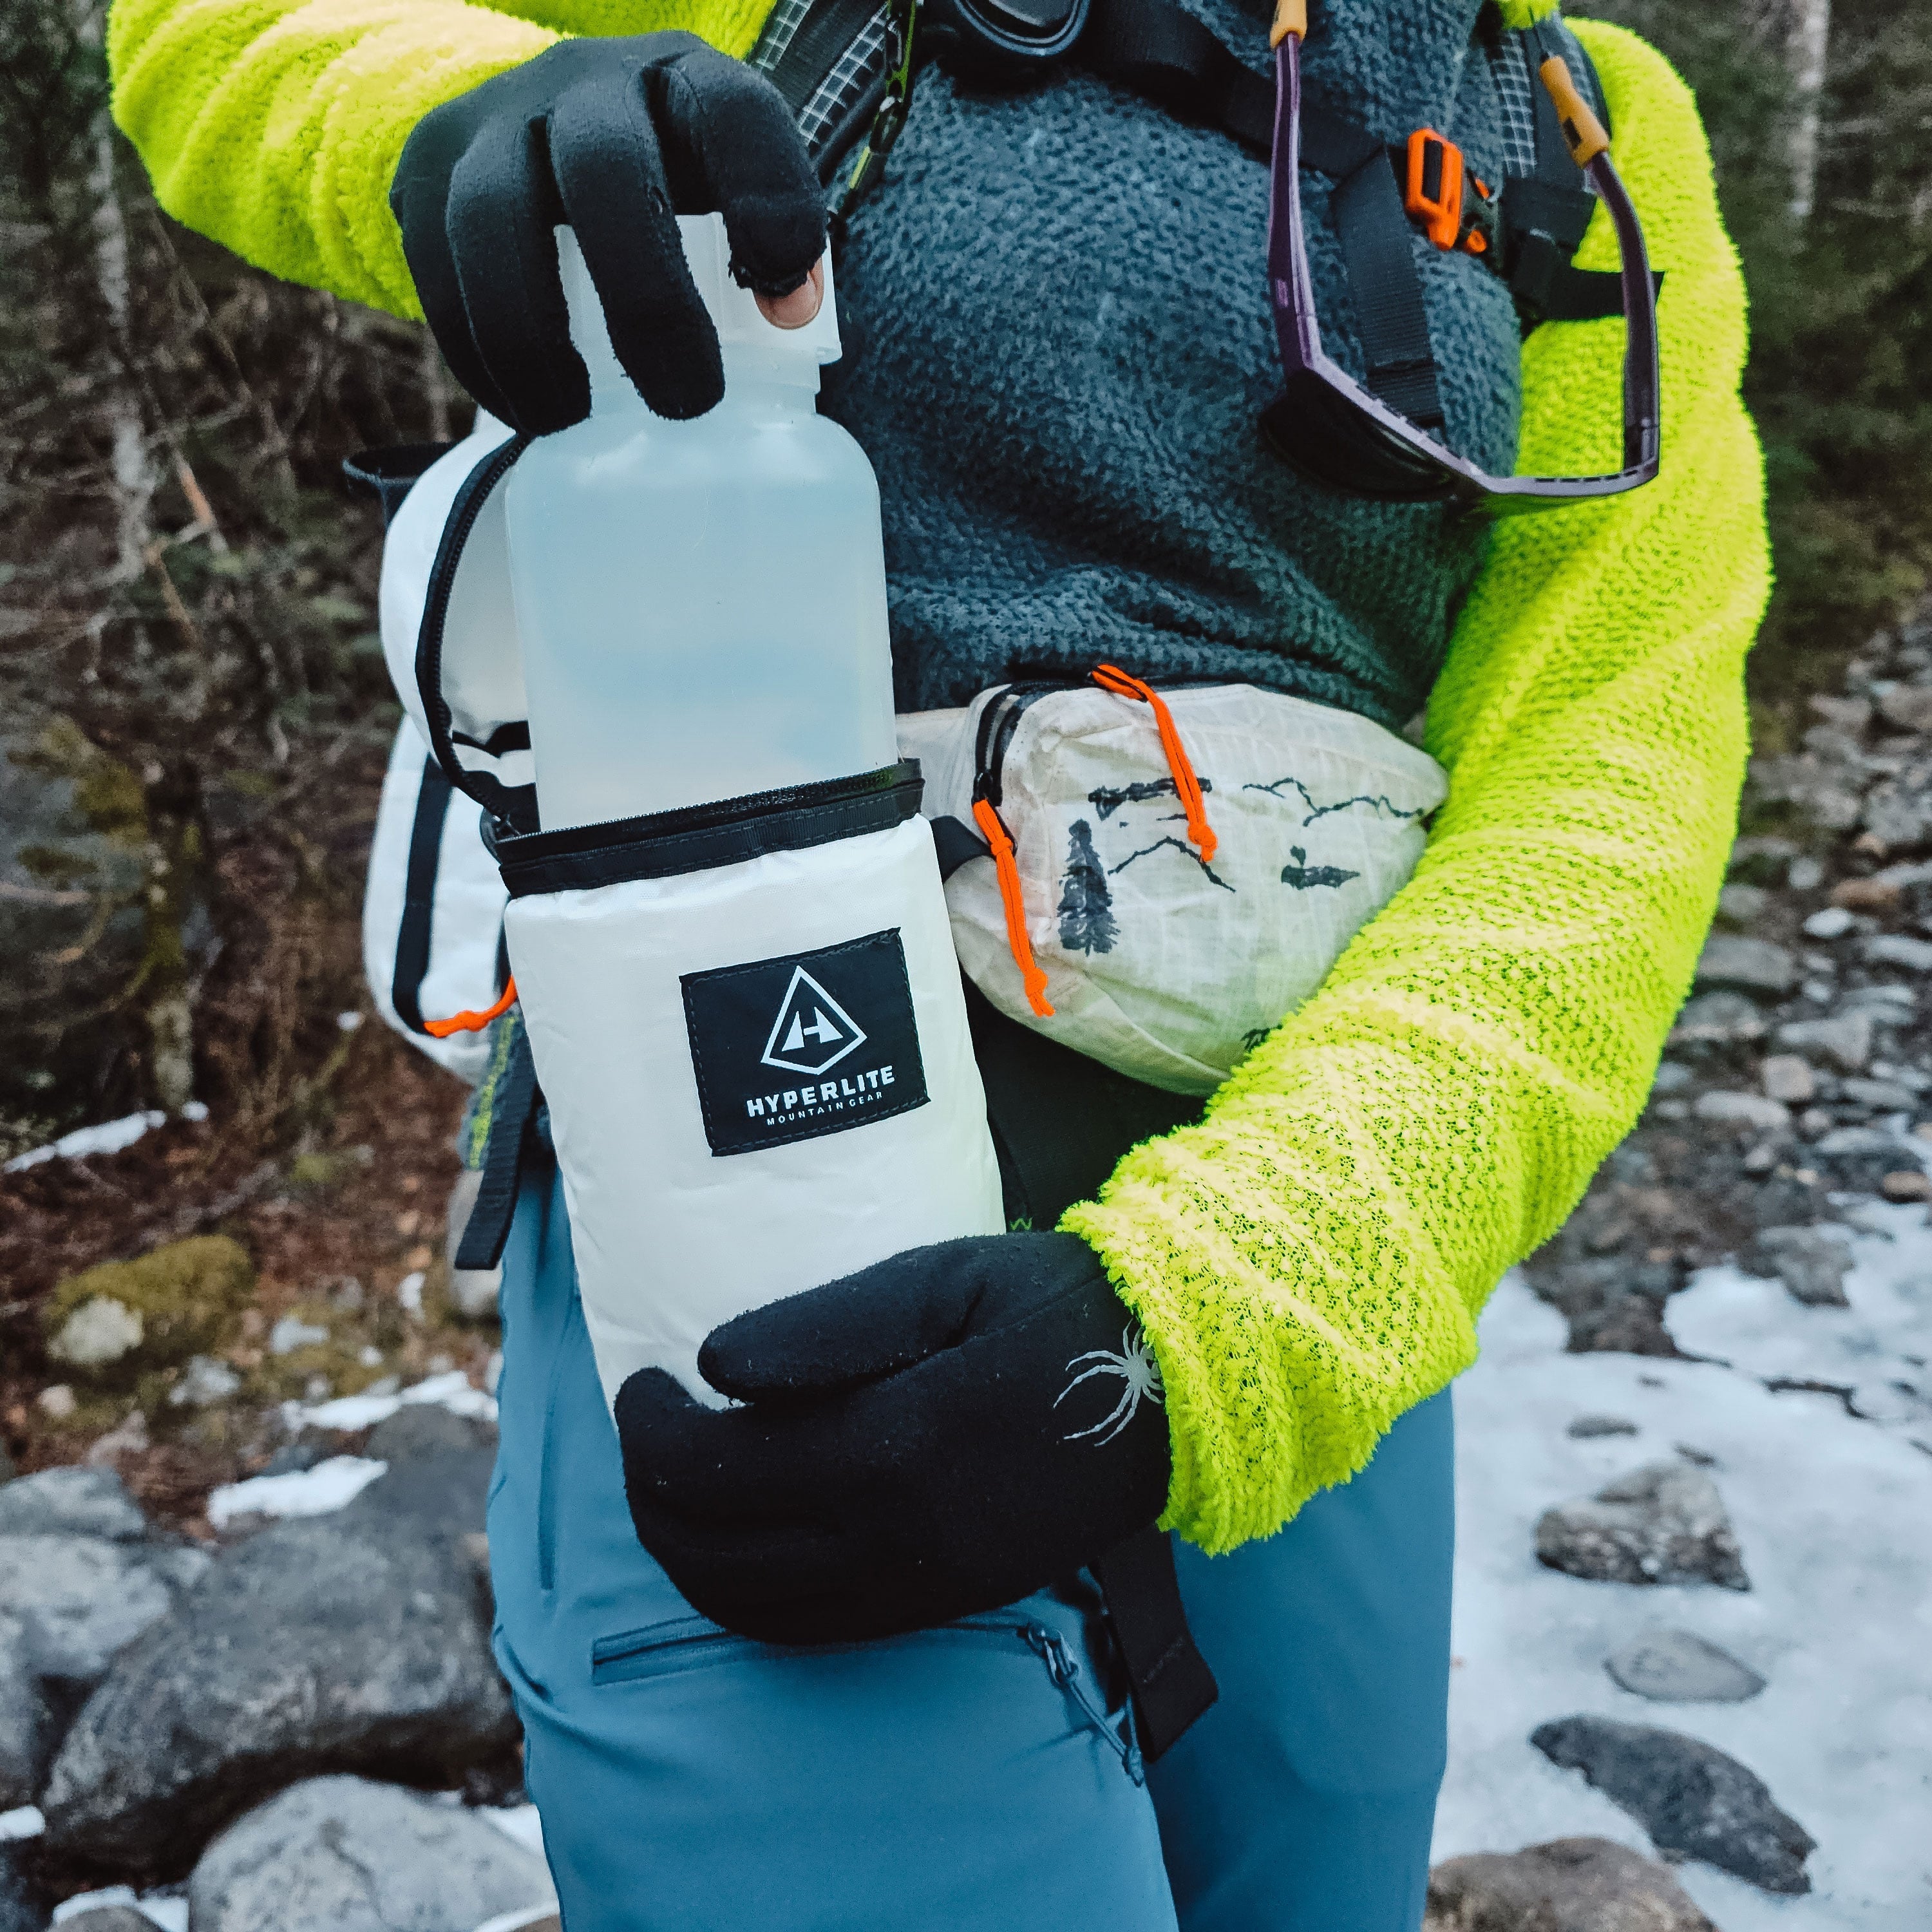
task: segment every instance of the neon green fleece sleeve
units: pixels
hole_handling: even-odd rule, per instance
[[[1413,880],[1346,952],[1321,991],[1256,1051],[1211,1102],[1202,1123],[1130,1152],[1099,1196],[1062,1221],[1096,1247],[1148,1333],[1162,1369],[1175,1460],[1166,1524],[1213,1552],[1272,1532],[1314,1492],[1360,1469],[1393,1420],[1472,1361],[1476,1315],[1503,1271],[1556,1230],[1642,1106],[1670,1022],[1688,988],[1724,869],[1747,750],[1742,666],[1769,588],[1760,451],[1737,393],[1745,346],[1744,290],[1718,212],[1708,151],[1689,92],[1658,54],[1622,30],[1578,22],[1612,107],[1617,157],[1663,270],[1664,467],[1660,480],[1627,497],[1502,520],[1429,707],[1429,744],[1450,772],[1450,792]],[[1546,325],[1525,344],[1522,468],[1581,472],[1618,461],[1622,322]],[[1579,262],[1613,268],[1616,243],[1600,211]]]
[[[748,52],[772,0],[509,0],[493,8],[438,0],[113,0],[107,34],[114,117],[146,162],[160,205],[172,215],[270,272],[415,319],[421,314],[386,195],[407,134],[428,111],[538,54],[563,34],[619,34],[685,27],[735,56]]]

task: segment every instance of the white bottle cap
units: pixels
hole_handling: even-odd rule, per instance
[[[677,217],[688,267],[720,339],[728,381],[776,382],[817,391],[818,367],[837,361],[841,355],[830,251],[824,256],[824,296],[814,320],[799,328],[783,329],[765,320],[752,291],[739,286],[730,272],[730,249],[722,214]],[[573,232],[566,226],[554,230],[573,344],[586,364],[594,394],[630,384],[611,348],[602,307]]]

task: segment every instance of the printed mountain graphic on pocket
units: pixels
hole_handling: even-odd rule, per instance
[[[1298,891],[1317,887],[1338,887],[1360,876],[1358,872],[1329,866],[1308,866],[1305,848],[1293,846],[1290,849],[1294,862],[1282,869],[1282,881]]]

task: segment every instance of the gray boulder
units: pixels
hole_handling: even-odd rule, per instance
[[[1594,1498],[1578,1499],[1547,1510],[1536,1526],[1536,1554],[1545,1566],[1584,1579],[1642,1585],[1707,1582],[1740,1591],[1750,1588],[1735,1534],[1715,1484],[1703,1471],[1677,1462],[1647,1464],[1604,1486]]]
[[[455,1783],[470,1768],[496,1764],[515,1743],[518,1726],[489,1650],[487,1612],[465,1538],[480,1530],[490,1457],[480,1450],[401,1464],[334,1515],[283,1523],[223,1552],[199,1588],[118,1658],[62,1742],[42,1797],[47,1854],[150,1876],[180,1876],[209,1835],[267,1791],[327,1772],[363,1771],[429,1784]]]
[[[210,1844],[194,1868],[188,1892],[194,1932],[464,1932],[504,1913],[542,1904],[554,1894],[545,1863],[472,1810],[354,1777],[329,1776],[299,1784],[240,1818]]]
[[[1622,1688],[1655,1701],[1738,1702],[1748,1700],[1763,1690],[1766,1680],[1718,1646],[1691,1633],[1678,1629],[1651,1631],[1617,1648],[1606,1660],[1606,1671]]]
[[[154,1547],[91,1537],[48,1533],[0,1536],[0,1809],[28,1802],[38,1791],[62,1724],[106,1672],[113,1658],[170,1611],[177,1597],[210,1560],[199,1551]]]
[[[0,1491],[0,1536],[68,1534],[123,1542],[141,1540],[148,1535],[150,1526],[116,1474],[106,1468],[76,1466],[54,1468],[14,1480]]]
[[[1811,1888],[1804,1864],[1816,1840],[1776,1804],[1766,1785],[1743,1765],[1712,1746],[1674,1732],[1580,1714],[1544,1725],[1532,1735],[1532,1743],[1558,1767],[1582,1770],[1588,1782],[1642,1823],[1660,1852],[1709,1863],[1771,1893],[1798,1895]]]
[[[1853,1260],[1848,1244],[1822,1228],[1806,1226],[1779,1226],[1760,1229],[1744,1264],[1754,1272],[1772,1275],[1781,1280],[1793,1298],[1806,1306],[1849,1306],[1843,1284]]]
[[[0,1932],[42,1932],[49,1922],[49,1914],[37,1888],[30,1882],[22,1870],[14,1846],[0,1842]]]
[[[1431,1871],[1424,1932],[1717,1932],[1668,1868],[1625,1847],[1598,1838],[1562,1839],[1511,1854],[1479,1854],[1446,1861]]]

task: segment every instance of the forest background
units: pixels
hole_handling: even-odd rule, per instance
[[[107,119],[100,10],[92,0],[0,0],[0,1160],[82,1122],[200,1100],[213,1114],[196,1159],[232,1172],[326,1140],[360,989],[356,912],[380,776],[397,715],[374,627],[379,517],[343,482],[340,458],[363,445],[448,437],[469,412],[423,330],[255,272],[158,212],[140,163]],[[1748,398],[1767,448],[1779,588],[1751,676],[1760,747],[1794,739],[1807,692],[1834,686],[1844,657],[1923,592],[1932,568],[1932,9],[1907,0],[1577,0],[1568,10],[1626,23],[1659,45],[1695,87],[1711,132],[1726,217],[1743,255],[1754,303]]]

